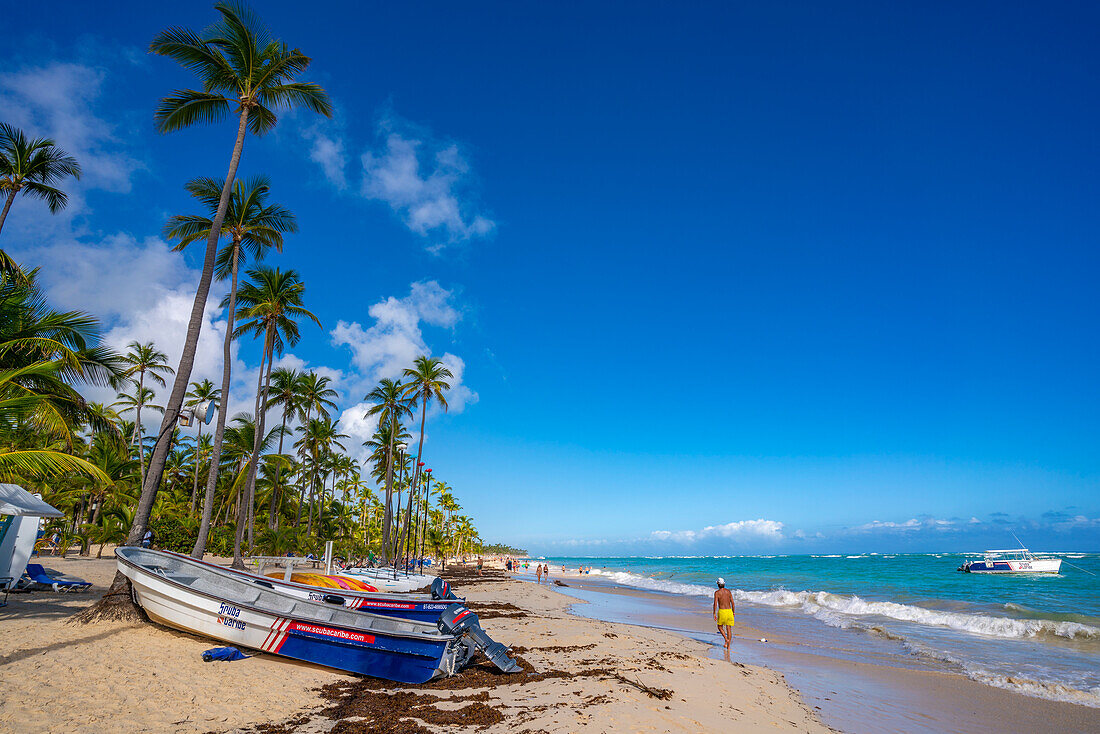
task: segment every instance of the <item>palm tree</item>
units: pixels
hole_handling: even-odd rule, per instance
[[[0,453],[0,480],[13,481],[22,476],[37,478],[55,477],[68,472],[79,472],[106,484],[110,481],[99,468],[63,449],[72,446],[74,441],[73,428],[87,412],[83,397],[62,380],[58,362],[40,362],[17,369],[0,371],[0,432],[6,439]],[[26,448],[21,442],[7,439],[22,433],[21,428],[27,428],[36,441],[36,448]]]
[[[223,369],[221,397],[214,437],[210,472],[207,477],[206,496],[210,501],[204,501],[204,518],[207,514],[207,505],[212,510],[213,495],[217,482],[231,380],[232,353],[239,267],[247,254],[257,261],[262,260],[270,248],[281,252],[284,233],[297,231],[296,219],[292,213],[279,205],[266,203],[270,187],[267,177],[257,176],[234,184],[219,234],[228,238],[228,244],[217,252],[215,274],[219,280],[232,279],[228,297],[227,323],[223,346]],[[217,216],[223,181],[200,177],[188,183],[187,189],[207,210],[210,216],[194,215],[178,215],[171,218],[164,229],[166,239],[179,241],[174,249],[181,250],[193,242],[210,237]],[[206,534],[200,531],[193,554],[199,552]]]
[[[418,487],[420,471],[423,464],[422,460],[424,440],[424,431],[428,404],[433,400],[437,401],[446,412],[448,405],[443,393],[452,386],[446,380],[453,377],[451,371],[438,359],[423,355],[415,359],[413,367],[405,369],[404,377],[408,378],[405,387],[405,396],[421,406],[421,420],[418,451],[411,488]]]
[[[162,386],[166,384],[162,374],[171,374],[175,372],[169,365],[167,355],[156,348],[152,342],[145,344],[133,341],[127,347],[130,351],[122,358],[122,362],[127,366],[122,373],[123,377],[133,380],[138,386],[137,395],[142,398],[145,393],[145,379],[147,375],[154,382]],[[134,440],[138,445],[140,477],[143,485],[145,476],[144,465],[144,451],[139,438],[144,435],[141,420],[142,399],[134,403],[136,410]],[[136,381],[133,375],[137,375]]]
[[[311,533],[315,493],[315,486],[317,475],[322,469],[326,454],[331,453],[333,445],[343,450],[345,446],[338,439],[347,438],[346,434],[338,432],[337,422],[326,415],[318,419],[311,419],[297,429],[303,436],[294,444],[303,455],[310,457],[310,468],[308,478],[308,483],[310,490],[310,508],[307,520],[307,533]]]
[[[302,425],[308,424],[312,414],[315,410],[317,415],[328,418],[330,409],[334,409],[336,405],[333,399],[337,397],[337,392],[329,386],[332,378],[325,376],[321,376],[314,372],[310,372],[303,375],[298,387],[300,407],[302,414]],[[303,504],[305,487],[301,487],[299,494],[295,523],[296,528],[300,525],[301,513]]]
[[[221,391],[216,388],[211,380],[204,379],[200,382],[192,382],[190,391],[186,394],[185,406],[194,409],[206,403],[219,400]],[[194,481],[191,495],[189,515],[193,515],[195,511],[200,470],[205,446],[202,432],[203,420],[196,420],[197,430],[195,453]]]
[[[79,180],[82,169],[75,159],[57,146],[53,140],[48,138],[28,139],[24,131],[5,123],[0,123],[0,191],[6,198],[0,216],[0,232],[17,194],[21,191],[26,195],[44,200],[51,213],[56,213],[67,206],[67,194],[56,186],[69,175]],[[19,274],[19,269],[9,257],[0,250],[0,271],[15,275]]]
[[[278,406],[282,406],[282,419],[279,439],[278,454],[283,455],[283,440],[286,433],[286,426],[288,419],[291,415],[302,416],[298,389],[302,374],[296,370],[285,368],[279,368],[272,371],[271,376],[271,385],[272,393],[267,404],[267,409]],[[272,492],[270,501],[268,525],[272,529],[277,528],[277,505],[281,506],[281,499],[279,495],[281,488],[281,469],[274,478],[275,485]]]
[[[242,4],[220,2],[214,6],[222,18],[201,34],[179,27],[163,30],[151,43],[150,52],[172,58],[198,75],[202,90],[178,90],[162,100],[154,115],[158,130],[167,133],[197,124],[221,121],[235,103],[239,124],[227,174],[207,240],[202,274],[195,295],[182,354],[137,509],[127,542],[136,543],[144,533],[159,484],[168,450],[167,437],[178,416],[192,370],[206,302],[214,269],[216,251],[247,131],[260,136],[273,129],[277,121],[276,111],[301,106],[331,117],[331,105],[323,89],[316,84],[292,81],[309,67],[310,58],[274,38]],[[125,584],[123,575],[117,574],[109,596],[123,592]],[[93,611],[84,618],[89,621],[98,617],[98,611]]]
[[[247,271],[251,282],[246,283],[239,294],[240,307],[238,313],[242,320],[234,336],[249,334],[263,338],[264,342],[256,404],[259,426],[256,445],[253,451],[246,492],[249,514],[253,511],[255,482],[260,450],[258,439],[265,426],[267,398],[273,359],[276,354],[282,355],[286,345],[294,346],[300,339],[297,319],[310,319],[320,327],[320,320],[302,305],[305,287],[295,270],[282,271],[277,268],[257,267]],[[243,568],[243,562],[240,558],[240,545],[244,529],[244,520],[239,518],[234,553],[234,566]],[[252,523],[248,522],[250,548],[252,545]]]
[[[383,522],[383,547],[385,548],[383,562],[388,563],[388,549],[390,544],[392,519],[391,502],[393,490],[393,468],[394,434],[400,431],[400,422],[403,417],[411,415],[412,411],[411,401],[405,394],[405,386],[394,380],[385,377],[364,399],[374,404],[367,412],[366,416],[378,416],[379,425],[385,423],[392,426],[396,424],[398,431],[389,430],[389,441],[386,451],[386,464],[385,491],[386,512]]]
[[[118,386],[120,378],[120,358],[113,350],[99,344],[99,324],[95,317],[79,311],[61,312],[51,309],[37,283],[37,271],[32,270],[19,279],[0,272],[0,369],[18,369],[39,362],[57,362],[59,377],[66,382]]]
[[[257,434],[261,436],[261,449],[266,450],[274,441],[274,430],[265,435],[258,431],[256,422],[251,414],[241,413],[234,417],[227,428],[224,443],[223,460],[234,472],[226,502],[227,510],[225,518],[229,519],[228,506],[237,498],[238,516],[246,500],[245,489],[249,471],[253,447],[257,440]]]
[[[163,412],[163,406],[157,405],[152,402],[157,397],[151,389],[141,387],[134,383],[134,394],[119,393],[115,402],[109,407],[116,411],[119,416],[131,413],[139,414],[142,408],[148,408],[156,412]],[[131,427],[129,423],[131,437],[129,441],[131,447],[137,445],[140,453],[141,447],[141,427],[136,418]]]

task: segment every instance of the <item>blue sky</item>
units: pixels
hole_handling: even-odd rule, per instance
[[[460,377],[450,414],[430,417],[426,460],[452,487],[485,536],[546,553],[950,549],[1005,545],[1013,527],[1033,546],[1100,550],[1100,356],[1098,352],[1098,60],[1092,35],[1100,10],[1091,3],[939,5],[771,3],[756,6],[637,4],[334,6],[324,16],[275,1],[260,8],[271,30],[315,59],[308,76],[326,87],[338,109],[333,120],[287,114],[274,134],[247,142],[240,173],[270,175],[274,199],[296,211],[301,230],[271,262],[300,271],[323,329],[310,328],[285,361],[333,374],[342,391],[342,424],[357,444],[370,431],[359,404],[367,388],[424,350],[445,359]],[[172,24],[201,28],[215,18],[207,3],[66,5],[47,18],[27,4],[8,9],[9,41],[0,52],[0,118],[56,139],[80,158],[87,172],[62,216],[20,200],[5,227],[2,244],[28,265],[40,265],[54,301],[100,314],[112,343],[151,339],[176,356],[196,277],[197,256],[170,254],[158,235],[167,216],[193,210],[182,184],[196,175],[224,175],[234,128],[229,123],[160,136],[151,127],[157,99],[193,80],[172,62],[144,53],[155,32]],[[211,307],[194,378],[219,375],[221,313]],[[246,343],[237,352],[236,408],[248,406],[259,349]]]

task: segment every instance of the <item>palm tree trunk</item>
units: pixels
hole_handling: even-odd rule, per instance
[[[244,493],[247,504],[247,527],[249,549],[251,553],[254,546],[253,528],[254,522],[255,488],[261,443],[265,428],[267,388],[273,359],[273,325],[269,324],[265,334],[264,351],[261,363],[257,390],[254,444]],[[245,568],[240,558],[240,547],[242,536],[242,528],[238,526],[235,543],[233,567]]]
[[[198,536],[190,557],[201,560],[204,553],[212,519],[215,492],[220,466],[221,451],[223,443],[231,379],[232,357],[231,349],[233,336],[239,261],[239,248],[234,241],[231,268],[231,285],[227,315],[226,333],[223,342],[223,373],[216,426],[212,442],[212,449],[206,483],[203,511]]]
[[[421,394],[422,415],[418,448],[417,461],[414,470],[414,476],[412,484],[410,486],[410,509],[411,507],[411,500],[413,489],[419,485],[417,483],[420,477],[424,439],[424,432],[426,417],[427,396]]]
[[[139,456],[139,466],[141,483],[144,487],[145,474],[143,436],[143,428],[141,424],[141,409],[144,397],[143,394],[143,388],[144,370],[139,371],[139,380],[136,410],[136,417],[135,434],[137,437],[137,445]]]
[[[241,501],[238,507],[238,519],[235,533],[234,552],[232,567],[241,570],[245,570],[242,558],[241,549],[247,531],[250,548],[252,544],[251,526],[254,520],[254,504],[249,488],[257,470],[258,454],[258,446],[262,432],[262,428],[260,424],[260,396],[266,358],[266,338],[265,349],[262,355],[261,364],[259,368],[254,416],[254,439],[253,448],[246,471],[245,484],[241,491]]]
[[[202,423],[200,419],[198,427],[197,441],[195,451],[195,465],[193,489],[191,495],[189,516],[193,516],[195,511],[199,477],[201,466],[201,449]]]
[[[272,530],[276,528],[276,506],[282,504],[277,499],[281,491],[283,467],[280,465],[276,474],[276,485],[272,493],[269,511],[269,526]],[[283,442],[286,429],[286,425],[288,414],[288,406],[284,405],[279,443],[278,454],[282,456],[283,450]]]
[[[396,428],[397,424],[392,404],[389,411],[390,432],[387,459],[386,486],[386,505],[383,529],[383,565],[388,564],[388,560],[392,518],[391,508],[393,488],[393,454]]]
[[[2,212],[0,212],[0,231],[2,231],[4,223],[17,193],[17,189],[13,188],[10,192],[7,198],[4,206]]]
[[[145,531],[164,469],[169,447],[169,438],[178,418],[193,366],[206,303],[212,278],[218,243],[233,184],[239,163],[247,130],[248,107],[243,107],[240,116],[240,122],[227,176],[221,194],[218,207],[207,242],[203,271],[196,294],[188,325],[186,339],[170,396],[167,403],[131,529],[126,544],[131,545],[138,543]],[[116,578],[125,578],[118,574]],[[200,533],[200,540],[205,537]]]
[[[240,159],[247,130],[248,107],[242,107],[240,121],[226,179],[205,251],[203,269],[197,288],[188,324],[185,343],[177,369],[173,386],[164,414],[134,517],[125,545],[137,545],[145,532],[160,483],[168,452],[170,435],[179,415],[193,366],[206,303],[213,274],[218,241]],[[79,615],[79,621],[90,622],[104,616],[119,618],[118,607],[130,606],[134,619],[141,619],[127,592],[128,580],[121,572],[117,572],[111,586],[100,602],[89,607]],[[196,546],[200,559],[205,546],[205,535],[201,529]]]

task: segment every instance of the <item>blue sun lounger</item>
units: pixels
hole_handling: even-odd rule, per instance
[[[28,564],[24,575],[36,583],[49,586],[56,592],[82,591],[91,586],[91,582],[81,581],[76,581],[64,579],[56,579],[48,575],[42,565],[38,564]]]

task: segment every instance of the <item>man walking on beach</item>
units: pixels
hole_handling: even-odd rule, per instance
[[[734,602],[731,592],[725,588],[724,578],[717,578],[717,584],[718,588],[714,594],[713,615],[719,631],[725,642],[725,649],[729,649],[732,637],[732,629],[735,622],[735,609]]]

